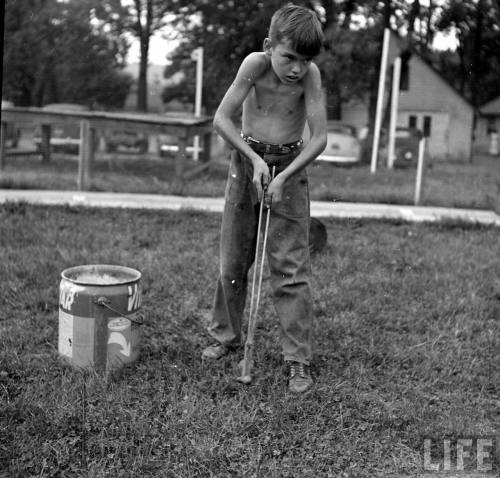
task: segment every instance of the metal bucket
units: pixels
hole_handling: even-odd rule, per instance
[[[127,267],[111,265],[83,265],[64,270],[61,274],[59,309],[59,337],[58,348],[60,356],[76,367],[92,367],[100,371],[118,368],[137,359],[139,353],[140,337],[140,326],[143,321],[139,314],[142,301],[140,284],[141,272]]]

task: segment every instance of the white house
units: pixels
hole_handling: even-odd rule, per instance
[[[444,79],[442,75],[416,52],[412,52],[410,57],[402,71],[402,86],[399,97],[397,121],[397,126],[408,127],[418,127],[428,138],[429,152],[434,159],[454,159],[467,160],[471,153],[474,110],[472,104],[468,101]],[[359,127],[365,126],[368,122],[368,109],[366,104],[353,104],[343,105],[343,112],[342,119]],[[391,33],[389,46],[385,105],[387,101],[391,79],[391,66],[396,58],[407,49],[406,42],[395,34]]]

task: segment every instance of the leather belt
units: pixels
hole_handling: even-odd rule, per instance
[[[287,154],[295,151],[301,148],[303,144],[303,139],[291,143],[281,144],[266,143],[255,139],[252,137],[241,132],[241,136],[245,142],[251,146],[253,150],[260,153],[275,154]]]

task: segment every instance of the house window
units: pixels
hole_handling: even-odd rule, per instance
[[[404,64],[406,65],[402,65],[401,69],[400,86],[400,91],[408,91],[409,89],[409,68],[408,64]]]
[[[417,117],[414,115],[410,115],[409,118],[408,124],[409,128],[417,128]]]
[[[492,133],[497,132],[496,123],[496,121],[494,117],[488,117],[487,120],[487,134],[491,134]]]
[[[410,51],[406,51],[401,54],[401,61],[400,84],[400,91],[409,91],[409,81],[410,71],[409,62],[411,55]]]
[[[424,116],[423,132],[423,136],[427,138],[427,137],[431,137],[431,132],[432,120],[431,116]]]

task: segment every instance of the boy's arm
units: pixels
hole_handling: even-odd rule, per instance
[[[259,53],[252,53],[245,58],[241,65],[234,81],[228,89],[219,106],[215,114],[213,124],[215,129],[223,138],[243,155],[247,157],[252,163],[254,172],[253,177],[253,182],[257,190],[259,201],[262,197],[263,191],[263,184],[267,185],[270,181],[269,169],[267,165],[259,155],[253,151],[247,143],[240,137],[240,132],[234,123],[232,119],[242,105],[250,90],[253,86],[256,80],[264,71],[267,66],[265,58]]]
[[[321,77],[318,67],[312,62],[309,71],[303,80],[304,90],[304,97],[306,113],[306,119],[311,133],[310,140],[301,152],[288,167],[279,174],[276,177],[271,183],[268,190],[268,194],[273,196],[271,201],[278,202],[281,200],[282,188],[287,179],[305,167],[321,153],[326,146],[326,113],[325,102],[321,86]]]

